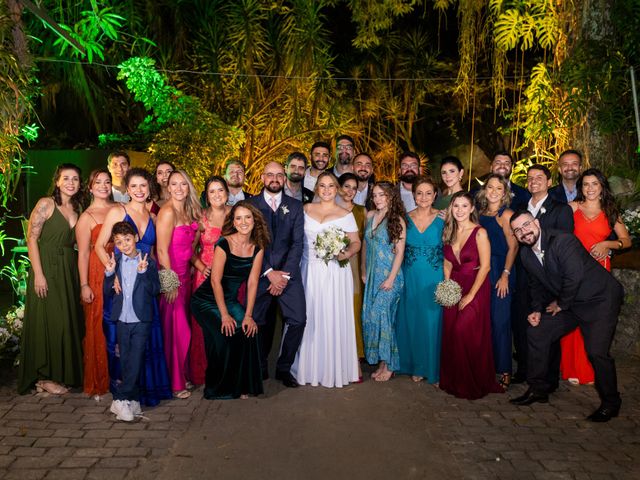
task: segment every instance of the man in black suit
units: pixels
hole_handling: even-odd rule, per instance
[[[295,387],[299,385],[289,371],[301,342],[306,322],[306,312],[305,295],[299,266],[302,254],[304,237],[304,223],[302,202],[282,194],[285,178],[284,168],[276,162],[270,162],[265,167],[262,176],[264,187],[261,193],[248,200],[261,211],[269,228],[271,242],[265,250],[262,273],[258,287],[254,311],[254,317],[258,325],[261,345],[261,364],[264,378],[268,378],[267,359],[272,345],[275,325],[274,310],[269,308],[274,301],[279,304],[285,326],[280,353],[276,366],[276,379],[281,380],[286,387]]]
[[[559,184],[549,190],[549,195],[555,200],[561,203],[567,203],[575,200],[577,194],[576,185],[582,170],[582,156],[580,152],[576,150],[566,150],[560,154],[558,161],[558,172],[560,179]]]
[[[595,385],[601,400],[601,406],[587,418],[596,422],[605,422],[618,415],[621,401],[617,386],[615,363],[609,352],[624,294],[621,284],[593,258],[573,234],[545,229],[529,211],[520,211],[513,215],[510,221],[514,234],[522,245],[521,252],[522,262],[529,275],[531,302],[528,317],[529,327],[527,335],[529,351],[527,377],[529,388],[525,394],[510,401],[517,405],[529,405],[536,402],[547,402],[549,393],[553,388],[548,379],[550,349],[563,336],[579,326],[584,337],[586,353],[595,371]]]
[[[572,209],[568,205],[556,202],[547,194],[551,183],[551,173],[547,166],[536,164],[529,168],[527,175],[527,187],[531,197],[525,208],[538,220],[544,229],[560,230],[569,233],[573,233],[574,226]],[[512,380],[512,383],[523,383],[527,377],[527,337],[528,323],[527,318],[528,312],[526,307],[530,300],[527,277],[527,272],[520,267],[517,271],[514,308],[512,312],[512,327],[515,351],[518,369]],[[551,347],[551,356],[549,372],[550,380],[557,389],[560,361],[560,348],[559,343]]]

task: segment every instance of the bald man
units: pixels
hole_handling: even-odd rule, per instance
[[[305,297],[300,268],[304,237],[304,223],[302,202],[283,194],[285,179],[285,172],[283,166],[275,162],[266,164],[261,178],[264,185],[262,192],[248,200],[260,210],[268,226],[271,238],[271,242],[265,250],[262,272],[253,313],[258,326],[261,345],[261,365],[264,379],[268,378],[268,370],[267,359],[272,345],[275,326],[275,308],[270,308],[276,301],[280,307],[285,326],[278,360],[276,366],[276,379],[281,380],[286,387],[294,388],[299,385],[290,372],[296,353],[300,345],[306,323],[306,310]]]

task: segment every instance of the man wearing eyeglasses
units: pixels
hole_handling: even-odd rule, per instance
[[[286,387],[295,388],[299,385],[290,372],[297,351],[300,345],[306,323],[305,295],[300,268],[304,237],[303,203],[282,193],[286,178],[283,166],[275,162],[270,162],[264,168],[262,179],[264,186],[262,192],[248,200],[262,213],[269,230],[271,241],[265,249],[262,271],[258,286],[253,314],[258,327],[258,335],[261,346],[260,353],[263,379],[269,378],[267,361],[272,345],[276,323],[274,303],[278,304],[282,312],[283,322],[285,326],[276,367],[276,379],[281,381]]]
[[[353,138],[347,135],[339,135],[336,140],[336,161],[332,171],[338,179],[344,172],[352,172],[352,162],[355,154]]]
[[[551,350],[563,336],[579,326],[584,336],[586,351],[595,371],[595,386],[601,401],[601,406],[586,418],[595,422],[605,422],[618,415],[621,401],[617,386],[615,363],[609,352],[615,330],[624,293],[620,283],[592,257],[573,234],[545,228],[540,220],[527,211],[516,212],[509,221],[514,234],[522,246],[520,252],[522,263],[528,274],[531,297],[527,318],[529,326],[527,333],[528,353],[527,381],[529,388],[524,394],[511,400],[514,405],[530,405],[537,402],[546,403],[555,386],[549,378]]]

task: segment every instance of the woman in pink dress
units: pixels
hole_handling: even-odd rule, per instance
[[[199,229],[199,248],[192,258],[192,263],[195,268],[194,280],[192,287],[192,293],[210,276],[214,255],[215,245],[221,235],[221,230],[226,216],[231,208],[227,204],[229,193],[226,181],[221,176],[212,176],[206,181],[204,199],[207,206],[201,217]],[[205,375],[207,362],[202,329],[195,318],[191,315],[191,342],[189,350],[189,362],[191,381],[196,385],[201,385],[205,383]]]
[[[479,225],[473,198],[468,192],[458,192],[452,195],[451,202],[447,210],[443,234],[444,252],[444,278],[456,281],[462,288],[462,297],[458,304],[444,309],[441,354],[440,388],[457,397],[473,400],[483,397],[489,393],[500,393],[504,391],[495,379],[490,316],[491,288],[488,277],[490,269],[490,244],[486,230]]]
[[[191,336],[189,304],[191,292],[191,260],[195,246],[199,240],[198,227],[201,211],[198,198],[191,180],[184,170],[175,170],[170,175],[168,185],[169,199],[159,212],[157,222],[157,257],[161,269],[174,270],[180,281],[180,286],[174,290],[163,293],[160,302],[160,309],[164,338],[165,354],[170,377],[171,387],[175,398],[187,399],[191,393],[186,386],[189,378],[188,367],[188,355]]]
[[[607,179],[599,170],[593,168],[587,170],[581,175],[576,184],[577,194],[575,201],[569,203],[574,212],[574,233],[581,243],[591,254],[597,260],[609,271],[611,270],[610,255],[611,250],[620,250],[631,246],[631,241],[629,233],[621,218]],[[595,378],[593,368],[587,356],[581,329],[577,328],[572,332],[561,338],[561,370],[562,378],[575,385],[593,383]],[[609,239],[613,230],[616,234],[617,240]]]

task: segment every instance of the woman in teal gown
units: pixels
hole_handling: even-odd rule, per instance
[[[405,287],[400,298],[396,328],[396,332],[400,361],[400,373],[411,375],[412,380],[416,382],[426,379],[430,384],[439,382],[441,333],[442,331],[442,309],[435,301],[434,293],[438,283],[443,280],[443,250],[442,237],[444,220],[438,216],[439,211],[432,206],[436,195],[436,186],[430,178],[420,176],[412,186],[417,208],[408,214],[405,253],[403,267]]]
[[[365,231],[362,273],[365,286],[362,315],[363,336],[366,359],[369,364],[377,364],[378,368],[370,377],[376,381],[388,381],[399,368],[398,349],[395,332],[395,323],[400,295],[404,285],[404,279],[401,268],[404,252],[406,229],[404,218],[406,214],[398,190],[388,182],[377,182],[372,188],[372,200],[376,209],[368,213]]]
[[[203,331],[207,364],[204,393],[205,399],[228,399],[263,394],[263,389],[257,335],[257,326],[252,316],[265,247],[269,240],[267,227],[259,211],[247,202],[241,201],[233,206],[223,225],[222,234],[215,247],[211,281],[204,281],[191,297],[191,311]],[[238,290],[246,280],[247,294],[246,309],[238,300]]]

